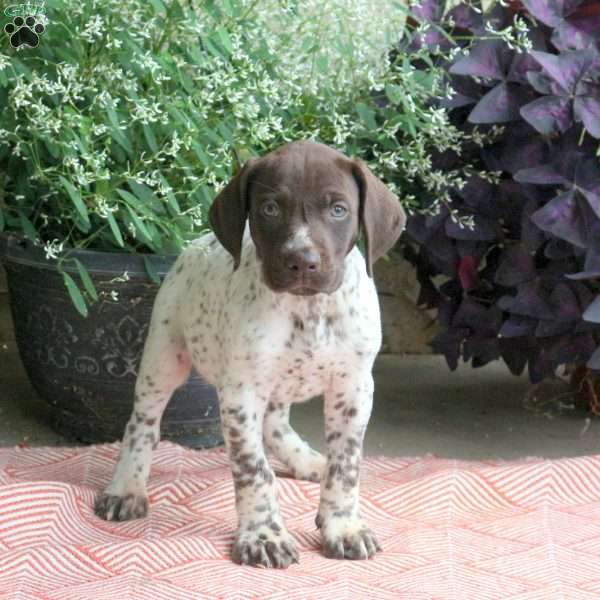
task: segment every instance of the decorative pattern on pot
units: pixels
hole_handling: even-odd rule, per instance
[[[63,318],[57,315],[50,307],[42,305],[27,314],[26,327],[27,335],[31,337],[32,350],[37,360],[44,365],[51,364],[60,369],[68,369],[71,365],[71,351],[69,346],[79,341],[71,324]]]
[[[101,357],[102,367],[113,377],[122,378],[128,376],[135,378],[137,374],[137,370],[141,356],[149,324],[139,322],[127,315],[117,321],[109,323],[104,327],[97,328],[91,343],[105,352]]]

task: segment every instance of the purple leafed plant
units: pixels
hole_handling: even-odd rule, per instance
[[[451,189],[450,200],[437,214],[413,214],[409,219],[404,254],[415,266],[421,287],[420,304],[437,310],[443,330],[431,341],[434,349],[444,354],[450,367],[455,369],[460,358],[476,367],[502,357],[512,372],[519,375],[526,367],[533,383],[554,375],[559,365],[587,363],[589,369],[600,370],[600,161],[598,154],[600,134],[600,8],[597,2],[582,0],[523,0],[518,8],[496,5],[491,13],[481,16],[468,5],[460,5],[444,15],[437,0],[422,0],[414,21],[431,20],[432,28],[413,37],[407,48],[438,45],[444,52],[454,47],[453,58],[444,64],[455,95],[441,102],[450,112],[452,124],[466,130],[494,136],[491,141],[437,157],[438,163],[451,166],[466,160],[496,176],[487,180],[476,174],[460,189]],[[509,40],[493,33],[513,24],[515,15],[528,26],[526,52],[519,52]]]

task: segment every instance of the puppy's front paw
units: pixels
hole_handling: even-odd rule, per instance
[[[317,515],[315,524],[322,530],[323,554],[329,558],[359,560],[371,558],[377,552],[382,550],[373,531],[359,518],[337,517],[332,516],[324,517]]]
[[[250,530],[242,527],[238,532],[232,549],[232,559],[235,563],[270,568],[287,568],[290,564],[299,562],[299,557],[295,542],[286,529],[274,523],[262,525],[255,530]]]
[[[114,495],[107,493],[102,493],[97,498],[94,507],[94,511],[97,516],[105,520],[111,521],[122,521],[145,517],[148,512],[148,498],[144,495],[127,494],[123,496]]]

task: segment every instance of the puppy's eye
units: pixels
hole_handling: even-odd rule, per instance
[[[273,218],[279,216],[280,212],[279,205],[274,201],[268,201],[261,206],[261,212],[264,216]]]
[[[331,208],[331,215],[337,218],[341,218],[344,217],[348,213],[348,209],[344,205],[340,203],[335,203]]]

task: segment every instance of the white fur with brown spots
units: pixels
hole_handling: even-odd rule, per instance
[[[96,501],[95,512],[107,520],[124,520],[146,515],[148,508],[146,485],[150,469],[152,450],[158,442],[161,416],[174,390],[186,381],[192,366],[218,389],[223,434],[231,461],[239,526],[232,552],[235,562],[281,568],[299,560],[294,540],[287,530],[277,503],[274,473],[265,454],[265,445],[285,463],[294,477],[320,482],[321,493],[316,525],[321,529],[325,556],[340,558],[370,558],[380,549],[373,532],[364,524],[359,511],[359,471],[363,439],[372,408],[373,387],[372,366],[381,343],[380,313],[376,291],[361,253],[355,245],[343,259],[343,280],[334,292],[305,295],[275,291],[265,283],[255,243],[246,226],[238,269],[233,270],[234,259],[212,232],[195,241],[180,256],[163,283],[157,296],[136,387],[135,404],[112,481]],[[326,456],[316,453],[289,425],[290,404],[302,402],[321,394],[324,398]],[[303,228],[303,237],[310,241],[310,229]]]

